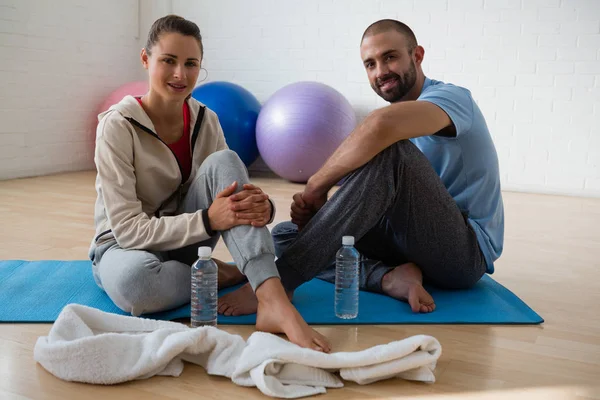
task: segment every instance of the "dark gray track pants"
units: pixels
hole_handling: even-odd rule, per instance
[[[458,289],[472,287],[486,272],[486,262],[478,244],[475,232],[468,222],[468,216],[460,210],[426,157],[412,142],[405,140],[391,145],[362,167],[350,174],[344,183],[311,220],[300,233],[292,222],[279,223],[273,230],[278,270],[285,288],[290,291],[316,276],[329,281],[334,281],[335,254],[341,246],[342,235],[355,236],[356,247],[365,259],[361,264],[360,288],[381,293],[381,277],[391,269],[406,262],[413,262],[421,268],[425,281],[441,288]]]

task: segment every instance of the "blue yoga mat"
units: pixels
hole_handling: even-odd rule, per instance
[[[445,291],[428,288],[436,303],[436,310],[428,314],[414,314],[406,303],[375,293],[361,292],[359,300],[359,316],[352,320],[337,319],[334,313],[334,284],[316,279],[308,282],[298,288],[294,295],[293,303],[309,324],[538,324],[544,322],[541,317],[510,291],[486,275],[473,289],[459,291]],[[0,262],[0,322],[54,322],[64,306],[70,303],[76,303],[96,308],[108,312],[125,315],[94,282],[90,261],[32,261],[13,260]],[[190,308],[189,304],[176,309],[159,313],[145,315],[144,317],[167,320],[190,318]],[[229,317],[218,315],[218,324],[255,324],[255,315]],[[231,290],[222,290],[221,295]]]

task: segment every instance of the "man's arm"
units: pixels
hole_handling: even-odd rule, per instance
[[[325,195],[334,184],[347,174],[364,165],[379,153],[392,144],[402,140],[433,134],[451,125],[451,121],[448,115],[439,107],[427,101],[411,101],[392,104],[371,113],[344,141],[320,169],[309,180],[305,191],[315,196]]]

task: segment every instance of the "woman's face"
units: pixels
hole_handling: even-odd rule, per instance
[[[150,55],[143,48],[141,56],[144,67],[149,70],[150,90],[160,95],[166,100],[184,100],[192,91],[196,84],[201,66],[202,55],[198,41],[192,36],[185,36],[179,33],[167,33],[160,35],[159,40],[150,50]]]

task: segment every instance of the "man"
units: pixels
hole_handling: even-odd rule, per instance
[[[444,289],[462,289],[471,287],[486,273],[492,273],[503,248],[504,218],[497,154],[483,115],[467,89],[427,78],[421,68],[425,53],[408,26],[396,20],[379,20],[367,28],[361,41],[360,52],[371,85],[376,93],[391,104],[371,113],[346,139],[317,173],[310,178],[303,192],[294,195],[291,211],[291,222],[280,224],[273,230],[279,274],[288,294],[304,282],[317,277],[333,282],[335,274],[335,254],[344,235],[353,235],[365,260],[361,266],[360,289],[383,293],[409,303],[413,312],[430,312],[436,309],[434,300],[423,287],[423,280]],[[233,315],[255,312],[256,302],[249,287],[243,287],[224,300],[221,311]],[[347,174],[347,180],[328,201],[328,191]]]

